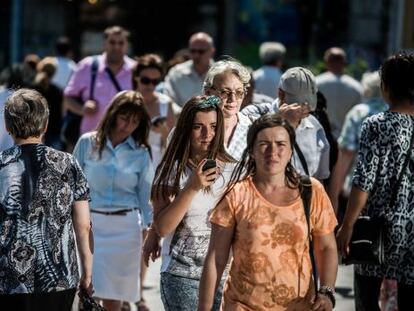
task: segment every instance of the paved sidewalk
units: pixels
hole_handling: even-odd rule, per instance
[[[353,266],[339,266],[336,288],[337,294],[336,296],[337,300],[337,304],[336,311],[354,311],[353,288]],[[144,296],[147,301],[147,304],[151,311],[163,311],[164,309],[161,301],[159,287],[159,281],[161,260],[159,258],[155,263],[151,263],[147,274],[147,278],[145,283]]]

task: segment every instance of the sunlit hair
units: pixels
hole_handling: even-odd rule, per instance
[[[37,91],[30,89],[19,89],[9,96],[5,104],[4,113],[5,124],[7,129],[15,138],[26,139],[30,137],[40,137],[44,132],[46,128],[49,116],[49,108],[46,99]]]
[[[226,73],[231,73],[235,75],[242,83],[245,90],[248,88],[251,76],[248,70],[238,61],[233,59],[234,60],[221,60],[216,62],[211,66],[206,75],[205,79],[203,83],[203,89],[205,93],[209,89],[213,88],[214,84],[214,79],[218,76],[222,75]]]
[[[134,91],[122,91],[113,98],[105,114],[101,120],[97,128],[97,132],[95,140],[95,148],[98,152],[100,157],[102,156],[102,152],[105,146],[107,140],[111,132],[116,129],[116,120],[119,115],[126,115],[139,118],[139,125],[131,135],[137,144],[145,146],[151,154],[151,149],[148,143],[148,137],[151,125],[150,118],[145,105],[144,104],[142,95],[138,92]]]
[[[224,124],[222,111],[218,106],[220,99],[214,96],[198,96],[192,98],[185,104],[177,122],[176,128],[173,133],[164,155],[156,171],[152,191],[152,199],[159,198],[167,198],[172,195],[174,196],[178,194],[180,187],[180,180],[185,171],[186,167],[189,163],[191,148],[191,143],[190,139],[193,129],[193,125],[195,117],[198,112],[206,112],[215,111],[217,115],[215,134],[206,157],[210,159],[218,159],[224,162],[234,162],[234,159],[225,151],[224,144]]]
[[[410,53],[400,52],[389,57],[382,65],[380,70],[381,82],[381,88],[387,91],[391,101],[395,101],[408,100],[412,103],[414,103],[414,54]]]
[[[246,179],[251,176],[254,176],[256,172],[256,162],[251,156],[253,152],[254,145],[259,132],[267,128],[280,127],[285,128],[289,136],[289,140],[292,152],[294,147],[295,139],[295,133],[294,128],[290,125],[288,121],[283,118],[278,114],[266,114],[253,122],[248,131],[247,136],[247,146],[243,153],[240,161],[236,166],[233,172],[226,190],[221,200],[232,190],[235,184]],[[285,169],[285,184],[290,188],[294,189],[299,187],[300,177],[291,163],[289,162]]]

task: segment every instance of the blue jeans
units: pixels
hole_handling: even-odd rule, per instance
[[[162,272],[160,281],[161,285],[160,289],[162,302],[166,311],[193,311],[198,309],[199,287],[200,280],[192,279],[173,275],[167,272]],[[216,293],[212,310],[218,311],[220,308],[223,286],[223,281]]]

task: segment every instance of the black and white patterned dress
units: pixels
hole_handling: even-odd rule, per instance
[[[77,287],[79,280],[75,241],[73,232],[72,215],[72,206],[75,201],[89,200],[89,189],[85,178],[75,159],[70,155],[39,144],[29,144],[20,146],[15,146],[0,153],[0,294],[35,293],[44,293],[70,289]]]
[[[402,172],[402,168],[409,148],[414,125],[414,117],[404,114],[387,111],[368,118],[362,124],[360,147],[358,155],[358,160],[353,179],[353,184],[363,191],[371,193],[366,207],[369,214],[376,216],[385,216],[387,232],[385,247],[386,262],[383,266],[359,265],[355,266],[356,272],[360,275],[391,278],[408,285],[414,285],[414,173],[414,153],[413,151],[406,171]],[[393,187],[401,174],[403,174],[402,182],[394,206],[388,206],[391,198]]]

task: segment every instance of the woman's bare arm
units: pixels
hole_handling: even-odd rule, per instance
[[[223,272],[228,261],[229,254],[234,233],[234,227],[230,228],[224,227],[218,225],[212,224],[212,229],[208,253],[205,262],[200,283],[199,296],[199,300],[198,311],[210,311],[213,305],[215,293],[220,283]]]

